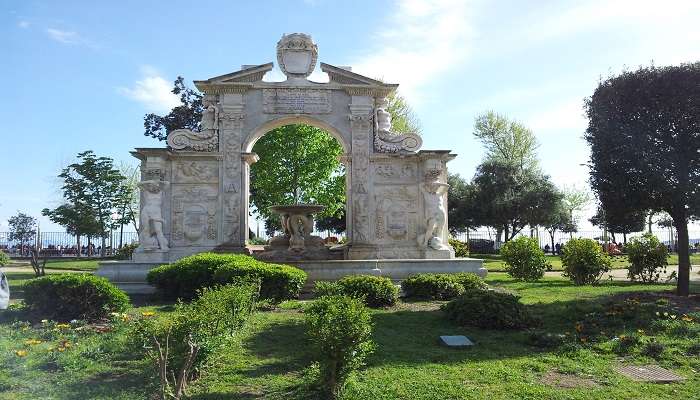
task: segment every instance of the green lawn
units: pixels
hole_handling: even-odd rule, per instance
[[[491,272],[505,271],[505,265],[500,254],[472,254],[470,257],[484,260],[484,266]],[[547,260],[551,265],[553,271],[562,271],[563,269],[562,263],[560,257],[555,255],[547,255]],[[612,259],[613,263],[612,268],[626,268],[628,264],[626,256],[613,256]]]
[[[563,347],[544,349],[532,346],[527,332],[496,331],[458,327],[447,321],[439,310],[439,302],[402,302],[392,309],[373,311],[376,351],[368,361],[368,366],[349,383],[344,399],[586,399],[700,399],[700,356],[685,356],[685,349],[700,337],[700,309],[696,299],[692,334],[651,330],[644,322],[610,319],[604,336],[582,345],[573,339]],[[138,344],[130,340],[127,325],[118,325],[113,332],[100,334],[38,325],[31,326],[3,321],[0,325],[0,399],[145,399],[152,390],[156,374],[142,358]],[[213,358],[211,367],[190,388],[191,399],[315,399],[304,383],[305,372],[312,359],[304,334],[302,302],[287,302],[277,310],[256,313],[245,332]],[[632,292],[643,298],[643,293],[662,293],[673,289],[668,285],[642,285],[623,282],[605,282],[595,287],[576,287],[562,279],[548,278],[536,283],[515,282],[503,273],[491,273],[487,279],[489,284],[519,293],[532,312],[543,320],[541,330],[553,333],[575,332],[574,325],[592,312],[605,312],[603,304],[614,296]],[[658,363],[688,378],[684,383],[665,385],[632,382],[613,370],[617,365]],[[646,330],[642,340],[650,340],[650,335],[668,347],[658,361],[636,352],[620,356],[610,350],[614,335],[635,333],[638,328]],[[438,335],[465,334],[478,344],[467,350],[449,349],[438,345]],[[572,389],[545,378],[553,371],[575,380]],[[130,313],[137,316],[147,308],[164,317],[170,306],[152,306],[133,309]],[[63,352],[49,351],[64,339],[75,345]],[[26,275],[10,274],[11,285],[18,289]],[[24,344],[27,339],[41,339],[42,343],[34,345]],[[16,350],[28,351],[25,357],[16,356]]]

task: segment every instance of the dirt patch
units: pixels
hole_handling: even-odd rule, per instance
[[[401,311],[434,311],[439,310],[441,305],[447,303],[443,301],[410,301],[404,300],[402,301],[398,301],[396,305],[392,307],[392,310]]]
[[[596,387],[597,383],[592,379],[569,374],[564,374],[554,371],[550,371],[541,378],[541,383],[558,388],[589,388]]]

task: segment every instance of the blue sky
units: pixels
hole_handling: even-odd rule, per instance
[[[135,147],[157,147],[163,144],[143,136],[143,115],[148,112],[166,112],[175,103],[169,91],[176,76],[182,75],[189,82],[235,71],[242,65],[275,61],[275,44],[283,33],[304,32],[311,34],[319,47],[319,61],[353,67],[353,71],[398,84],[423,124],[424,149],[451,149],[460,156],[448,166],[453,171],[470,178],[484,151],[471,135],[475,115],[490,109],[518,119],[533,129],[540,142],[539,154],[543,170],[559,185],[586,187],[588,152],[582,137],[586,124],[582,109],[583,99],[591,94],[601,76],[653,62],[657,65],[696,61],[700,58],[700,2],[696,1],[346,1],[273,1],[239,2],[132,1],[104,2],[4,0],[0,2],[0,74],[5,92],[0,118],[5,123],[0,144],[0,231],[7,229],[7,218],[20,210],[38,217],[42,208],[56,206],[60,200],[60,184],[54,176],[81,151],[92,148],[97,154],[136,164],[128,152]],[[43,231],[61,229],[40,217]],[[277,81],[283,75],[275,70],[264,79]],[[324,80],[319,70],[311,79]]]

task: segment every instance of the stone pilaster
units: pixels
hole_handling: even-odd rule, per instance
[[[221,241],[220,246],[232,250],[245,248],[245,233],[242,228],[246,225],[247,219],[244,213],[244,200],[245,196],[244,187],[244,173],[247,177],[241,156],[242,133],[244,120],[242,95],[226,94],[223,99],[220,120],[220,150],[222,154],[222,169],[221,173],[222,203]]]
[[[350,106],[350,121],[352,138],[351,153],[352,160],[350,172],[351,176],[350,180],[351,184],[348,203],[351,204],[347,218],[350,237],[350,243],[354,246],[360,246],[372,243],[370,224],[370,212],[372,199],[370,195],[371,185],[369,179],[370,156],[371,148],[373,116],[373,107],[369,104],[363,104],[353,97],[353,102]]]

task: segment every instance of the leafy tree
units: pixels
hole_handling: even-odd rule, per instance
[[[119,171],[125,178],[118,196],[117,205],[117,214],[118,218],[116,222],[119,226],[120,231],[119,246],[121,248],[123,244],[123,234],[124,226],[132,223],[137,232],[139,228],[136,222],[139,214],[140,204],[139,188],[138,184],[140,180],[139,168],[130,164],[122,163],[119,167]]]
[[[392,132],[399,133],[415,133],[420,134],[422,130],[420,122],[410,106],[402,96],[396,92],[394,92],[387,97],[388,102],[388,106],[386,111],[390,113],[392,117]]]
[[[619,210],[610,209],[605,211],[599,206],[595,214],[588,220],[594,225],[607,230],[612,233],[613,241],[616,241],[615,234],[619,233],[623,234],[623,243],[627,245],[627,235],[634,232],[644,231],[646,214],[644,211],[635,211]]]
[[[576,227],[578,222],[579,214],[589,204],[591,200],[589,192],[575,187],[571,187],[567,188],[564,188],[563,193],[562,206],[569,212],[569,223],[570,227]],[[568,230],[569,233],[574,233],[576,229]]]
[[[575,223],[573,223],[569,212],[566,208],[563,202],[558,202],[551,213],[542,225],[550,236],[551,246],[553,252],[555,248],[555,235],[557,231],[568,233],[576,232],[578,229]]]
[[[700,63],[666,67],[642,67],[635,71],[627,71],[602,81],[585,104],[589,123],[585,137],[591,147],[591,183],[606,210],[612,201],[623,201],[630,210],[666,211],[671,217],[678,234],[679,269],[676,293],[685,296],[689,295],[689,275],[690,269],[688,223],[700,213],[700,134]]]
[[[96,157],[92,151],[86,151],[78,154],[79,162],[74,163],[63,169],[59,177],[64,180],[63,193],[66,202],[76,207],[76,211],[87,213],[95,219],[102,242],[101,247],[101,255],[104,256],[106,251],[105,244],[106,234],[115,226],[112,216],[119,204],[120,195],[123,197],[125,177],[113,166],[113,160],[107,157]],[[82,214],[81,219],[88,217]]]
[[[481,140],[486,149],[486,160],[504,163],[511,163],[517,165],[521,170],[538,168],[537,152],[538,144],[533,132],[518,121],[511,120],[503,115],[490,111],[478,116],[475,121],[474,130],[475,137]]]
[[[479,211],[474,209],[475,204],[474,199],[476,192],[475,186],[468,182],[458,174],[448,174],[448,181],[449,186],[448,193],[448,216],[449,226],[448,228],[453,235],[474,228],[478,226],[475,221],[475,214]]]
[[[181,104],[173,108],[170,113],[164,116],[160,116],[152,113],[145,115],[144,120],[145,136],[149,136],[162,141],[166,140],[169,133],[176,129],[184,129],[199,130],[203,110],[202,95],[195,90],[190,88],[185,85],[183,77],[179,76],[174,82],[172,93],[180,96]]]
[[[13,216],[8,219],[9,237],[7,238],[11,241],[20,241],[20,249],[24,249],[24,243],[29,242],[34,239],[37,232],[37,223],[35,218],[18,211],[17,215]]]
[[[86,235],[89,237],[99,235],[100,231],[100,226],[93,213],[92,208],[80,203],[74,204],[63,204],[52,210],[45,208],[42,211],[42,215],[46,216],[53,222],[64,227],[68,233],[76,236],[76,248],[78,249],[77,256],[81,257],[81,236]]]
[[[475,192],[472,203],[475,210],[475,224],[489,226],[505,233],[505,240],[508,241],[513,238],[526,226],[544,225],[554,211],[562,196],[547,176],[532,170],[523,170],[517,165],[496,161],[487,161],[480,165],[474,178]]]
[[[346,229],[346,219],[344,209],[340,209],[336,215],[318,218],[315,225],[317,230],[322,231],[330,231],[339,234],[343,233]]]
[[[251,166],[251,200],[257,214],[266,219],[273,217],[268,207],[278,204],[313,203],[325,205],[326,209],[318,217],[324,217],[336,215],[342,210],[345,202],[345,171],[338,158],[342,153],[342,148],[336,140],[321,129],[306,125],[286,125],[270,131],[255,143],[253,151],[260,156],[260,160]]]

